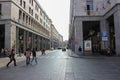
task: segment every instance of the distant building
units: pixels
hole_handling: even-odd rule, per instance
[[[70,0],[70,20],[69,37],[69,43],[70,47],[73,51],[77,53],[78,52],[78,48],[80,45],[85,53],[86,51],[86,42],[91,42],[90,46],[89,47],[90,50],[89,51],[96,54],[103,50],[106,50],[109,46],[115,53],[116,51],[116,55],[120,55],[120,32],[119,34],[120,22],[119,24],[120,18],[120,0]]]
[[[63,36],[59,34],[57,30],[53,24],[51,24],[51,39],[50,37],[51,41],[51,48],[56,49],[61,47],[63,42]]]

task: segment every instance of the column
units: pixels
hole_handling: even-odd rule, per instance
[[[36,37],[38,38],[38,52],[40,49],[40,36]]]
[[[42,48],[42,37],[40,37],[40,51]]]
[[[16,48],[16,53],[19,53],[19,28],[17,26],[16,31],[16,45],[17,43]]]
[[[29,48],[28,39],[29,41],[29,33],[30,32],[26,31],[26,44],[27,42],[26,47]]]
[[[34,47],[34,43],[35,45],[34,40],[34,34],[32,32],[32,50]]]
[[[26,47],[27,43],[26,32],[24,29],[24,37],[23,35],[24,39],[23,37],[24,41],[24,53],[26,50],[27,45]]]
[[[11,23],[7,23],[6,25],[5,23],[5,48],[9,48],[7,49],[12,48],[11,45]]]
[[[80,45],[81,46],[83,50],[83,29],[82,20],[79,19],[81,18],[77,18],[76,17],[74,26],[75,34],[74,39],[75,49],[75,53],[78,53],[78,49]]]
[[[120,55],[120,10],[118,11],[114,14],[114,20],[115,32],[115,43],[116,51],[116,55]]]

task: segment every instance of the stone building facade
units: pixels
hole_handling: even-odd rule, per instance
[[[120,17],[120,0],[71,0],[70,7],[70,20],[69,37],[69,43],[70,47],[74,52],[78,53],[78,49],[80,45],[85,53],[86,51],[86,44],[85,46],[86,41],[90,41],[91,47],[88,48],[90,49],[89,51],[96,54],[103,50],[107,50],[108,46],[109,47],[117,54],[115,55],[120,55],[120,37],[120,33],[119,31],[120,25],[119,21]]]
[[[51,26],[51,48],[56,49],[60,47],[62,47],[63,40],[63,36],[59,34],[57,30],[53,24]]]
[[[13,48],[15,49],[17,53],[21,53],[25,52],[26,49],[29,48],[31,49],[36,48],[37,51],[43,49],[43,48],[48,49],[50,49],[50,45],[51,29],[52,20],[50,19],[46,13],[42,8],[38,2],[37,0],[0,0],[0,49],[3,48],[8,48],[6,49]]]

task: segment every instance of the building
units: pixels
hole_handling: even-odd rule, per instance
[[[42,8],[38,2],[37,0],[0,0],[0,49],[3,48],[13,48],[15,49],[17,53],[21,53],[25,52],[26,49],[29,48],[31,49],[36,48],[37,51],[43,49],[41,48],[50,49],[50,47],[51,27],[52,22],[51,20],[46,13]]]
[[[120,55],[120,36],[120,30],[119,32],[120,25],[119,20],[120,22],[120,0],[71,0],[70,5],[70,20],[69,37],[69,43],[70,47],[73,51],[77,53],[78,51],[78,47],[81,46],[84,52],[88,52],[89,51],[96,54],[103,50],[107,50],[108,46],[109,47],[117,54],[115,55]]]
[[[60,33],[59,35],[59,48],[62,48],[63,46],[63,37]]]
[[[63,46],[62,45],[61,43],[63,43],[63,36],[59,34],[59,33],[53,24],[51,26],[51,48],[56,49]]]

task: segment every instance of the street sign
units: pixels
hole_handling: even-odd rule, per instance
[[[102,41],[108,41],[108,32],[102,32]]]

